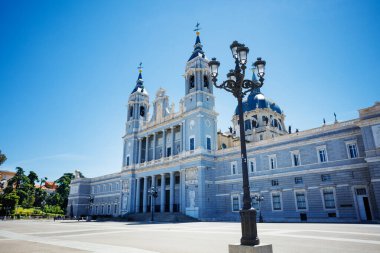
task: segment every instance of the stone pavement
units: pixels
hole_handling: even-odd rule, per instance
[[[118,252],[129,253],[228,253],[228,244],[240,242],[240,223],[217,222],[209,223],[204,222],[167,224],[143,224],[120,222],[48,221],[0,221],[0,252],[14,253],[31,252],[47,253],[54,252],[97,252],[114,253]],[[300,224],[278,223],[264,223],[258,225],[259,236],[262,243],[271,243],[275,253],[332,253],[350,252],[380,253],[380,225],[366,224],[316,224],[306,223]]]

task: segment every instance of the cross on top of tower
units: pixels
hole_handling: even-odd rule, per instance
[[[142,62],[140,62],[138,68],[140,74],[142,71],[142,67],[143,69],[142,64]]]
[[[199,28],[200,24],[198,21],[195,27],[194,32],[195,30],[198,37],[200,33],[199,30],[201,30],[200,26]]]

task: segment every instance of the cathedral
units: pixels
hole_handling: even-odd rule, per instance
[[[194,48],[185,66],[185,93],[181,100],[177,112],[162,87],[157,91],[154,98],[149,95],[149,84],[144,84],[141,67],[134,88],[129,95],[121,171],[93,178],[82,178],[77,174],[71,185],[67,211],[70,216],[100,216],[105,215],[119,217],[154,211],[161,213],[180,213],[204,221],[236,221],[240,219],[239,213],[243,197],[239,129],[237,108],[232,118],[233,126],[226,132],[218,132],[215,99],[207,58],[197,30]],[[260,89],[254,89],[243,101],[244,125],[247,147],[249,179],[252,205],[258,212],[258,218],[268,221],[281,222],[363,222],[380,220],[380,102],[370,107],[359,110],[359,117],[349,121],[326,124],[309,130],[292,132],[285,124],[285,116],[281,107],[262,93]]]

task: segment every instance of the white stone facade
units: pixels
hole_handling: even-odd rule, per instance
[[[185,66],[185,93],[177,113],[162,88],[157,92],[152,107],[152,116],[149,115],[149,96],[143,84],[141,72],[137,83],[138,87],[129,97],[122,170],[118,173],[92,178],[82,178],[73,180],[69,199],[68,214],[73,216],[90,215],[103,215],[122,216],[134,213],[150,213],[150,196],[147,191],[153,186],[158,189],[158,196],[154,206],[156,212],[180,212],[204,220],[239,220],[239,210],[242,205],[242,180],[240,147],[227,145],[221,149],[221,143],[217,143],[217,113],[214,109],[214,98],[207,62],[198,37],[193,54]],[[285,125],[285,116],[278,106],[271,101],[266,108],[257,106],[252,110],[247,110],[244,114],[245,120],[249,120],[246,126],[249,178],[252,197],[259,195],[265,198],[259,203],[253,199],[253,207],[261,211],[264,221],[280,221],[297,222],[301,221],[324,222],[357,222],[371,220],[379,220],[380,200],[380,103],[359,111],[360,118],[290,134]],[[238,137],[237,116],[233,116],[234,127],[231,134]]]

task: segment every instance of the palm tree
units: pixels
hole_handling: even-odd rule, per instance
[[[1,149],[0,152],[0,165],[2,165],[7,159],[6,155],[1,152]]]

